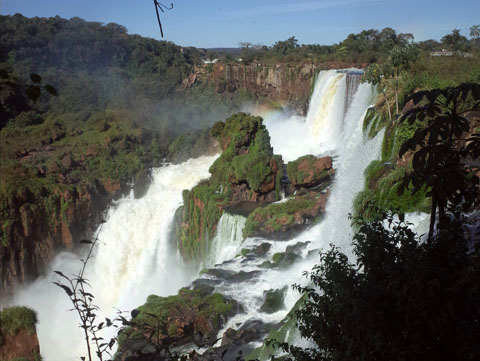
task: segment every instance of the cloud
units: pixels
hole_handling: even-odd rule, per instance
[[[373,3],[385,2],[382,0],[320,0],[316,1],[304,1],[262,6],[242,9],[228,12],[227,15],[240,18],[243,17],[270,14],[280,14],[293,13],[317,11],[318,10],[351,6],[355,4],[361,4],[362,6]]]

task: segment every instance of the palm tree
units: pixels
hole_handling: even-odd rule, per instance
[[[472,25],[474,26],[470,27],[470,35],[473,41],[474,45],[477,45],[477,40],[480,36],[480,25]]]

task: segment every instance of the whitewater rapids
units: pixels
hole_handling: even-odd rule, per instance
[[[257,276],[240,283],[223,283],[217,286],[218,291],[241,302],[246,312],[233,317],[224,328],[234,327],[249,320],[260,320],[265,323],[281,322],[300,296],[289,286],[307,281],[301,274],[318,262],[318,250],[325,249],[332,243],[349,253],[352,231],[348,218],[355,194],[362,189],[364,182],[363,172],[366,166],[380,155],[382,131],[373,139],[367,140],[362,131],[363,119],[374,98],[374,91],[369,84],[360,84],[358,74],[347,82],[348,72],[322,71],[317,78],[307,117],[278,112],[264,119],[275,153],[282,155],[285,163],[306,154],[333,155],[336,174],[327,206],[326,216],[320,223],[286,242],[279,242],[258,238],[243,239],[241,231],[246,218],[224,214],[220,221],[217,234],[210,244],[208,256],[203,266],[238,271],[259,271]],[[169,165],[152,171],[152,186],[143,198],[135,199],[131,196],[122,199],[111,207],[100,235],[100,246],[87,271],[95,296],[104,316],[110,317],[115,309],[130,310],[143,304],[149,294],[166,295],[175,294],[179,288],[186,286],[198,276],[198,269],[192,270],[184,264],[169,240],[175,210],[182,204],[182,190],[191,188],[209,176],[208,169],[217,156],[189,160],[179,165]],[[43,357],[47,361],[75,360],[86,353],[76,314],[65,311],[72,307],[62,290],[52,284],[54,269],[69,274],[77,273],[80,266],[79,257],[66,252],[56,257],[46,278],[40,279],[16,295],[13,303],[27,305],[35,309],[39,316],[38,333]],[[287,270],[265,269],[258,267],[264,260],[298,242],[309,242],[301,254],[303,258]],[[271,314],[259,312],[266,289],[280,289],[288,285],[284,309]],[[245,259],[236,256],[242,247],[251,248],[264,242],[270,243],[272,247],[265,258]]]

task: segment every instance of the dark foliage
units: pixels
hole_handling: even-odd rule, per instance
[[[295,314],[301,335],[314,343],[312,348],[304,349],[288,344],[278,345],[291,355],[287,358],[299,360],[420,360],[478,360],[480,356],[480,306],[478,302],[480,295],[479,279],[480,275],[479,252],[471,249],[466,230],[458,223],[451,223],[449,230],[439,232],[432,243],[424,243],[408,228],[407,224],[388,217],[368,223],[358,223],[359,230],[353,241],[357,264],[351,264],[346,256],[336,246],[321,254],[320,262],[309,275],[313,285],[309,287],[295,286],[298,290],[308,296],[304,306]]]
[[[425,123],[425,127],[418,129],[412,138],[404,143],[400,150],[400,157],[409,150],[415,152],[412,163],[414,171],[407,173],[398,192],[403,192],[408,185],[412,184],[414,193],[425,187],[429,190],[427,195],[432,197],[430,233],[432,237],[436,212],[438,208],[440,227],[446,222],[445,211],[450,210],[455,211],[459,210],[468,211],[479,203],[479,179],[475,175],[479,169],[478,165],[470,162],[480,157],[480,139],[479,134],[475,134],[467,139],[462,138],[470,133],[470,123],[465,116],[467,112],[480,109],[480,84],[471,83],[443,89],[436,89],[418,92],[408,97],[407,101],[412,101],[417,106],[402,115],[400,122],[407,121],[412,124],[417,120]]]
[[[32,103],[35,103],[39,99],[42,94],[42,91],[49,93],[50,95],[57,96],[57,91],[51,84],[42,85],[42,78],[40,75],[33,73],[30,74],[30,79],[26,81],[23,81],[15,77],[8,71],[4,69],[0,69],[0,130],[7,124],[10,119],[14,118],[23,112],[27,112],[33,110]]]

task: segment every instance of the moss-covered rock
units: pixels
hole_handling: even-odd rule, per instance
[[[271,244],[269,243],[263,242],[265,243],[262,243],[254,249],[254,253],[257,255],[261,255],[260,256],[265,254],[270,250],[271,246]]]
[[[279,184],[282,174],[283,163],[280,156],[274,156],[268,132],[263,124],[261,118],[242,113],[238,113],[227,119],[222,127],[217,124],[212,130],[212,134],[219,142],[223,153],[210,168],[213,182],[231,188],[246,183],[248,190],[248,197],[237,199],[239,195],[233,191],[231,202],[248,200],[256,201],[264,199],[270,192],[280,191]],[[273,200],[278,199],[277,193]]]
[[[248,254],[252,253],[253,250],[251,249],[246,248],[242,248],[240,252],[240,254],[243,258],[244,257]]]
[[[270,269],[275,267],[274,263],[273,263],[270,261],[267,260],[263,262],[258,266],[259,268]]]
[[[6,308],[0,311],[0,329],[2,334],[9,334],[13,336],[17,334],[22,330],[26,330],[31,334],[35,333],[37,320],[37,316],[35,311],[27,307],[19,306],[13,306],[15,307]]]
[[[328,193],[309,192],[305,195],[292,198],[282,203],[271,204],[265,207],[259,207],[248,216],[243,232],[244,237],[263,237],[272,239],[283,239],[287,238],[294,232],[298,232],[304,230],[324,213],[326,202],[328,197]]]
[[[15,307],[6,308],[0,311],[0,360],[14,360],[37,361],[41,360],[38,339],[36,333],[37,316],[34,310],[26,307],[14,306]]]
[[[283,351],[266,342],[269,340],[280,342],[287,342],[294,345],[298,335],[297,323],[296,316],[296,312],[301,308],[305,301],[305,295],[300,298],[282,321],[270,331],[262,346],[254,350],[250,353],[246,355],[245,360],[270,360],[272,356],[278,356]]]
[[[214,162],[210,169],[211,176],[209,180],[205,180],[191,190],[183,193],[184,205],[180,232],[178,232],[179,247],[184,258],[188,260],[199,261],[205,256],[204,252],[208,249],[207,244],[214,236],[218,222],[225,208],[234,206],[243,202],[252,202],[258,204],[272,202],[279,199],[283,166],[281,157],[273,154],[273,150],[270,144],[270,138],[261,118],[242,113],[238,113],[229,118],[224,122],[217,122],[211,130],[212,135],[217,139],[223,152],[221,156]]]
[[[288,177],[295,189],[304,188],[310,188],[315,187],[325,182],[328,182],[334,173],[334,169],[332,167],[332,158],[328,156],[327,157],[319,158],[312,155],[306,155],[288,163],[286,168]]]
[[[241,307],[236,301],[229,299],[218,293],[213,293],[213,287],[200,285],[192,289],[182,288],[177,295],[165,297],[150,295],[146,303],[138,308],[138,313],[132,318],[130,326],[121,332],[118,342],[118,350],[115,360],[137,359],[141,356],[154,354],[159,345],[168,343],[171,348],[185,345],[194,341],[211,343],[215,338],[218,332],[228,319],[237,313],[242,311]]]
[[[263,292],[265,297],[264,302],[260,308],[261,312],[269,313],[273,313],[278,311],[284,308],[285,306],[284,302],[284,298],[288,288],[286,285],[283,289],[271,289]]]
[[[285,268],[289,267],[300,259],[301,259],[301,257],[295,253],[279,252],[280,253],[275,253],[272,258],[272,260],[274,263],[274,267]]]

